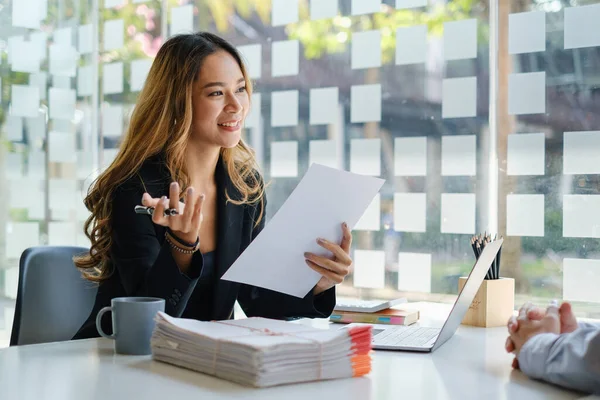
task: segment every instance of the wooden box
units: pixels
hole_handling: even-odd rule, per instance
[[[511,278],[500,278],[496,280],[484,280],[477,293],[461,324],[482,327],[495,327],[506,326],[508,319],[513,315],[514,307],[515,281]],[[460,277],[458,287],[460,293],[468,277]]]

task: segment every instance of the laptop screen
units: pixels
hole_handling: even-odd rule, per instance
[[[446,342],[455,332],[458,327],[461,323],[473,300],[485,276],[497,254],[503,242],[503,238],[492,242],[486,245],[482,253],[473,268],[462,290],[459,294],[451,312],[443,326],[432,350],[434,350]]]

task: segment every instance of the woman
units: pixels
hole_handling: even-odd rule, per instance
[[[166,312],[172,316],[205,320],[231,319],[236,298],[247,315],[281,319],[297,317],[327,317],[335,305],[335,284],[340,283],[347,274],[352,261],[348,254],[352,238],[347,225],[343,225],[343,239],[341,245],[319,240],[320,245],[332,253],[331,259],[306,253],[306,265],[323,275],[314,289],[302,299],[263,289],[219,279],[263,228],[266,202],[263,183],[258,171],[253,153],[241,138],[241,130],[250,105],[251,85],[239,54],[231,44],[208,32],[171,37],[162,47],[153,63],[118,155],[110,167],[97,180],[84,202],[92,214],[85,226],[92,244],[90,253],[76,260],[76,265],[87,279],[100,283],[93,311],[74,338],[98,337],[94,319],[101,308],[110,304],[112,298],[126,296],[152,296],[166,299]],[[152,216],[136,214],[133,209],[141,202],[146,207],[156,207]],[[101,323],[106,332],[111,332],[110,320],[106,317]],[[166,209],[176,209],[177,215],[163,216]]]

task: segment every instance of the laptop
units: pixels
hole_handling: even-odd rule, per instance
[[[482,253],[472,269],[466,283],[459,294],[449,315],[442,328],[436,328],[420,326],[388,326],[377,325],[373,330],[372,348],[376,349],[427,352],[432,352],[441,346],[452,337],[461,323],[473,300],[486,274],[497,254],[503,242],[502,238],[486,245]]]

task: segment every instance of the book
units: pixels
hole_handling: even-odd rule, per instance
[[[378,324],[401,325],[410,325],[418,321],[420,316],[419,311],[410,311],[391,308],[373,313],[349,312],[334,311],[330,317],[330,321],[338,323],[365,323]]]
[[[368,374],[371,370],[372,330],[371,326],[351,327],[343,329],[318,329],[295,323],[263,318],[205,322],[191,319],[174,318],[160,311],[155,318],[156,324],[151,340],[152,359],[214,376],[248,386],[265,387],[302,382],[357,377]]]

